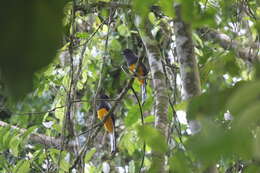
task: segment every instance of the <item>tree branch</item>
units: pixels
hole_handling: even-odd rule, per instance
[[[93,9],[97,7],[100,8],[131,8],[131,5],[129,4],[124,3],[112,2],[106,2],[98,1],[100,2],[88,4],[83,6],[76,6],[76,11],[82,11],[86,13],[88,13],[92,11],[93,11]]]
[[[49,148],[55,148],[60,150],[62,148],[61,145],[61,139],[57,139],[53,137],[48,136],[41,134],[35,133],[33,133],[29,135],[29,141],[35,143],[43,145]],[[16,126],[14,126],[2,121],[0,121],[0,126],[3,127],[10,127],[12,129],[16,130],[20,133],[22,134],[26,132],[26,129],[20,128]],[[76,146],[72,143],[69,143],[69,144],[65,146],[65,150],[70,151],[68,152],[73,152],[73,148]]]
[[[219,44],[221,47],[228,50],[229,49],[233,50],[236,54],[237,57],[247,61],[251,61],[260,60],[260,56],[259,51],[260,44],[254,43],[250,46],[245,47],[247,46],[241,44],[237,41],[233,40],[227,35],[225,34],[212,29],[206,28],[202,28],[198,30],[199,35],[201,35],[203,39],[207,40],[208,41],[212,41]]]

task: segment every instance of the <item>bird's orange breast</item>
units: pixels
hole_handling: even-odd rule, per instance
[[[143,77],[144,77],[144,72],[141,66],[139,65],[137,72],[137,78],[140,83],[143,84],[145,83],[145,81]],[[135,64],[131,64],[129,67],[130,71],[134,72],[136,67]]]
[[[112,118],[111,117],[107,117],[109,118],[105,121],[104,126],[106,130],[110,133],[114,132],[113,131],[113,127],[114,127]],[[108,111],[107,109],[103,108],[102,108],[97,111],[98,117],[100,120],[104,120],[102,119],[107,115]]]

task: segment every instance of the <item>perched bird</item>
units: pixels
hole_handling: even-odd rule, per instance
[[[146,97],[146,80],[145,78],[148,73],[148,71],[144,64],[140,61],[137,69],[135,74],[138,80],[141,85],[142,95],[142,105],[145,101]],[[133,52],[131,49],[125,49],[124,51],[123,49],[123,54],[126,60],[128,67],[131,72],[135,72],[137,61],[138,63],[138,58]]]
[[[113,113],[104,123],[104,127],[107,132],[109,133],[111,149],[111,153],[114,153],[116,150],[116,144],[115,127],[115,117]],[[97,113],[99,119],[102,120],[108,113],[111,108],[110,104],[108,103],[107,99],[109,99],[109,97],[105,94],[101,94],[100,97],[101,100],[98,106]]]

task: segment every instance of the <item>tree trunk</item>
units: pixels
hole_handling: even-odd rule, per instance
[[[189,24],[185,23],[182,19],[180,10],[180,5],[177,5],[175,9],[176,11],[176,19],[174,23],[174,29],[176,41],[177,56],[180,64],[180,72],[182,84],[182,91],[184,100],[185,100],[197,95],[200,95],[201,91],[201,87],[199,74],[194,52],[194,46],[192,41],[191,32],[191,28]]]
[[[176,40],[176,45],[178,60],[180,64],[180,72],[183,90],[183,99],[185,100],[190,98],[201,94],[201,88],[200,77],[197,64],[195,58],[194,47],[191,34],[191,29],[190,25],[184,22],[181,16],[181,7],[182,6],[178,5],[175,7],[176,13],[176,19],[174,23],[174,28]],[[217,170],[215,165],[213,164],[207,168],[205,173],[217,173]]]
[[[163,68],[161,61],[162,58],[161,53],[156,41],[153,37],[150,31],[152,30],[148,27],[151,25],[147,24],[149,25],[145,25],[145,28],[139,29],[140,35],[145,47],[151,71],[152,80],[154,93],[155,93],[155,116],[156,120],[155,122],[155,126],[162,134],[165,138],[166,140],[167,132],[167,128],[168,122],[167,117],[169,101],[167,93],[167,88]],[[155,167],[157,172],[165,172],[165,153],[157,152],[153,151],[152,156],[153,154],[153,162],[156,163]],[[148,23],[148,21],[145,22]]]

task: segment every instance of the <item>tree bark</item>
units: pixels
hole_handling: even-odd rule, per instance
[[[197,95],[200,95],[201,91],[201,87],[199,73],[198,68],[195,57],[194,50],[194,46],[192,40],[191,33],[191,29],[190,25],[184,22],[181,16],[180,5],[175,6],[176,14],[176,19],[174,23],[174,28],[176,43],[177,54],[178,60],[180,64],[180,72],[182,84],[182,91],[184,100],[185,100]]]
[[[180,64],[180,72],[183,89],[183,99],[186,100],[190,98],[201,94],[201,88],[200,77],[195,57],[193,41],[192,42],[191,29],[190,24],[184,22],[181,15],[181,8],[180,4],[175,6],[176,15],[176,19],[174,23],[174,28],[176,41],[176,45],[178,60]],[[215,165],[214,164],[210,166],[209,166],[205,172],[206,173],[216,173],[218,172]]]
[[[161,133],[165,138],[166,140],[167,134],[167,128],[168,122],[167,117],[169,101],[167,93],[167,87],[165,78],[163,68],[161,61],[162,58],[161,53],[156,41],[153,37],[151,33],[150,25],[148,24],[143,28],[140,28],[140,25],[136,24],[139,30],[140,35],[145,47],[148,59],[151,72],[153,86],[153,90],[155,95],[154,100],[155,98],[155,116],[156,120],[155,122],[155,126]],[[152,156],[153,154],[153,161],[156,162],[156,171],[161,172],[165,172],[165,153],[157,152],[153,151]],[[144,22],[148,23],[148,21]]]

